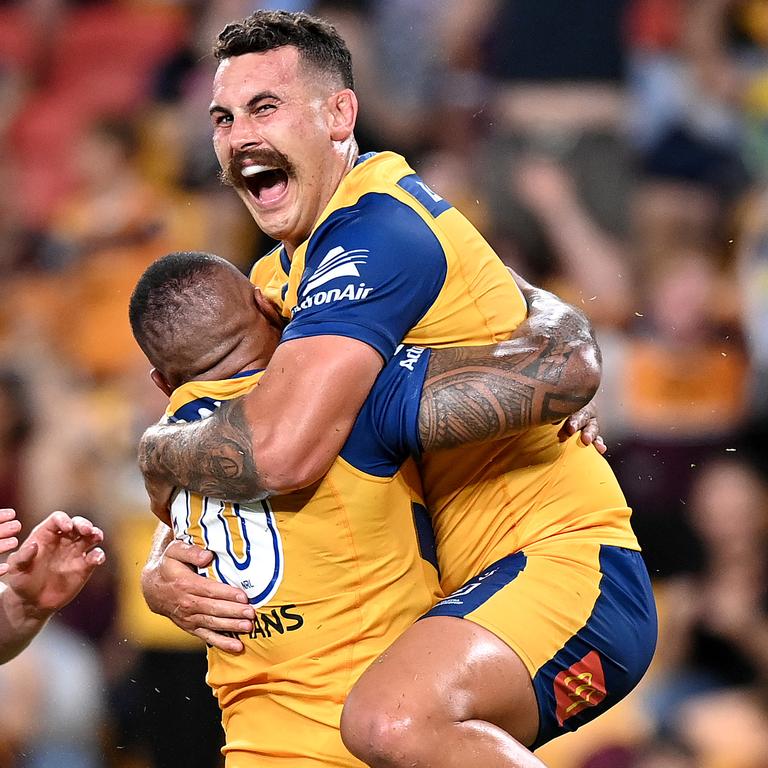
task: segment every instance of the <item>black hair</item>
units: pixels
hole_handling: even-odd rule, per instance
[[[245,19],[228,24],[219,34],[213,50],[214,55],[219,62],[224,59],[249,53],[260,53],[286,46],[293,46],[297,48],[302,59],[323,72],[336,76],[345,88],[354,89],[351,55],[345,42],[332,25],[326,21],[303,12],[257,10]]]
[[[209,296],[208,277],[223,266],[234,268],[229,262],[213,254],[201,252],[173,252],[157,260],[146,269],[135,286],[129,302],[129,318],[134,337],[141,348],[153,364],[158,365],[157,350],[164,347],[175,336],[181,336],[189,320],[189,313],[199,309],[201,299]]]

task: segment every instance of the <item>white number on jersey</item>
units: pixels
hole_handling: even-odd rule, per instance
[[[250,603],[257,607],[267,602],[275,593],[282,579],[284,563],[282,545],[274,514],[267,500],[247,506],[197,495],[183,489],[176,497],[171,508],[171,515],[176,538],[204,547],[215,554],[211,566],[199,570],[201,574],[243,589],[248,596]]]

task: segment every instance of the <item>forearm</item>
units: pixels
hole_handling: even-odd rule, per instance
[[[30,642],[42,628],[51,614],[39,611],[21,598],[7,584],[0,584],[0,664],[5,663],[20,653]]]
[[[369,345],[356,339],[332,336],[316,336],[287,341],[279,346],[258,385],[243,396],[224,402],[209,418],[189,424],[153,427],[145,433],[139,447],[139,463],[149,490],[153,484],[187,488],[202,495],[242,502],[257,500],[269,495],[287,493],[312,484],[323,476],[337,456],[352,428],[358,412],[382,366],[381,355]]]
[[[163,605],[159,581],[162,581],[160,570],[163,554],[173,539],[173,530],[160,521],[153,536],[150,552],[141,574],[141,587],[144,598],[150,610],[161,615],[167,615]]]
[[[203,495],[239,501],[257,500],[268,494],[254,455],[254,437],[244,412],[245,400],[240,398],[225,403],[209,418],[195,423],[179,425],[158,425],[147,430],[140,441],[138,458],[141,471],[150,480],[162,481],[178,487],[187,488]]]
[[[419,429],[422,446],[425,451],[496,439],[542,424],[559,422],[588,403],[597,391],[601,369],[600,353],[589,322],[583,313],[564,303],[548,292],[533,288],[522,282],[521,286],[529,305],[529,317],[508,341],[490,346],[441,349],[432,353],[421,399],[419,418]]]
[[[154,532],[150,550],[146,563],[142,572],[142,584],[143,584],[147,574],[155,570],[160,563],[164,552],[173,539],[173,532],[171,528],[164,523],[160,522]]]

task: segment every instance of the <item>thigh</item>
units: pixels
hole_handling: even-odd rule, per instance
[[[503,558],[436,605],[426,617],[461,617],[487,629],[511,648],[524,665],[533,684],[538,707],[539,730],[532,742],[535,748],[565,731],[573,730],[612,706],[635,686],[649,665],[656,643],[656,615],[649,579],[639,552],[595,543],[560,539]]]
[[[524,744],[532,743],[538,730],[537,704],[530,674],[514,650],[493,633],[476,623],[452,616],[426,616],[407,630],[363,674],[348,697],[346,715],[355,711],[354,719],[362,713],[374,721],[391,723],[395,730],[413,725],[425,740],[437,736],[443,724],[476,720],[494,724]]]

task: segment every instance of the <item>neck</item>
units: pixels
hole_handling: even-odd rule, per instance
[[[359,156],[359,149],[355,139],[352,136],[349,140],[339,143],[336,154],[336,171],[329,174],[328,192],[312,225],[313,230],[325,210],[344,179],[354,166]],[[309,238],[311,231],[298,242],[281,241],[290,261],[296,249]]]

